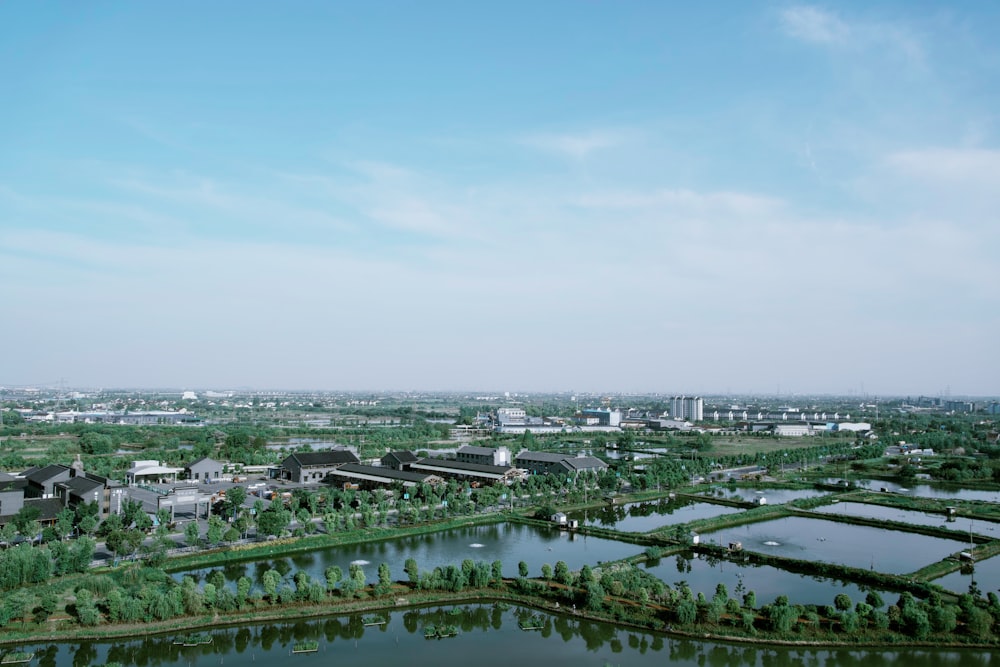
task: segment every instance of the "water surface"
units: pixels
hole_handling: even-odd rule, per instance
[[[45,643],[21,647],[35,652],[38,667],[88,667],[114,661],[147,667],[254,667],[280,664],[289,667],[372,667],[394,665],[409,667],[545,665],[549,667],[603,667],[607,665],[642,667],[787,667],[806,665],[810,667],[886,667],[892,665],[911,667],[985,667],[992,663],[990,651],[914,649],[823,649],[737,644],[680,639],[566,616],[542,615],[543,629],[527,633],[518,628],[517,617],[526,611],[515,607],[505,611],[490,605],[471,605],[458,608],[458,614],[448,607],[386,612],[386,625],[364,627],[360,616],[336,617],[281,624],[248,625],[207,631],[213,637],[210,644],[187,648],[172,643],[176,635],[147,635],[139,638],[112,642]],[[458,636],[441,640],[424,640],[423,631],[430,624],[454,623],[460,630]],[[314,653],[292,655],[292,647],[300,641],[316,641],[319,649]]]
[[[727,528],[701,535],[701,539],[724,545],[734,542],[741,542],[744,549],[792,558],[826,562],[896,574],[912,572],[965,548],[965,544],[958,541],[898,531],[795,516]]]
[[[744,511],[736,507],[676,498],[645,502],[630,503],[622,505],[611,505],[568,513],[568,518],[578,520],[583,525],[614,529],[624,532],[648,532],[664,526],[679,524]]]

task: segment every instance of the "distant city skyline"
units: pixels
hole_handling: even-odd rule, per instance
[[[0,3],[0,71],[5,89],[0,124],[0,280],[4,288],[0,385],[68,384],[113,387],[228,387],[428,391],[502,387],[515,391],[663,392],[772,394],[1000,395],[1000,115],[1000,4],[903,2],[673,4],[656,2],[361,3],[195,3]]]
[[[33,385],[0,385],[0,398],[6,393],[7,397],[25,392],[37,392],[53,396],[85,395],[99,393],[134,392],[138,394],[162,394],[193,395],[179,400],[199,400],[229,396],[235,397],[252,395],[339,394],[362,396],[398,397],[402,395],[466,395],[481,400],[507,400],[515,402],[521,399],[530,399],[542,396],[569,396],[582,401],[601,401],[608,398],[623,397],[656,397],[668,402],[678,398],[698,398],[706,400],[753,399],[784,401],[815,399],[832,399],[868,402],[897,401],[906,399],[961,400],[978,400],[995,401],[999,394],[985,395],[953,393],[949,390],[931,394],[862,393],[850,390],[844,393],[804,392],[782,393],[709,391],[704,393],[682,395],[670,390],[656,390],[645,392],[634,392],[554,389],[550,390],[499,390],[495,388],[465,388],[447,389],[339,388],[239,387],[217,385],[200,387],[140,386],[78,386],[49,384]]]

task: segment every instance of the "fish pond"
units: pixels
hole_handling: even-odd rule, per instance
[[[796,559],[826,562],[894,574],[909,573],[965,548],[964,542],[898,531],[793,516],[722,529],[700,535],[702,540],[725,545],[734,542],[741,542],[743,549]]]
[[[859,487],[874,491],[884,490],[888,492],[918,497],[942,499],[970,500],[996,503],[1000,504],[1000,490],[967,489],[947,487],[938,485],[918,484],[911,486],[904,486],[892,481],[872,480],[856,480],[854,484]],[[837,480],[826,480],[831,483],[836,483]]]
[[[428,571],[438,566],[459,565],[466,559],[491,563],[500,559],[505,577],[518,576],[518,563],[523,560],[529,567],[529,576],[540,577],[542,564],[554,565],[563,560],[572,571],[586,564],[593,566],[601,562],[616,560],[641,553],[643,546],[601,538],[589,537],[556,529],[509,523],[500,523],[459,528],[433,533],[329,548],[277,559],[264,559],[225,566],[223,572],[227,580],[233,582],[245,575],[260,582],[265,571],[275,569],[284,576],[293,576],[296,571],[305,570],[311,577],[322,579],[327,567],[338,565],[345,574],[352,563],[362,565],[371,581],[381,563],[389,564],[392,579],[405,579],[404,562],[413,557],[421,571]],[[175,578],[188,573],[198,579],[206,575],[211,569],[201,569],[174,573]]]
[[[959,594],[968,592],[970,586],[974,581],[980,590],[982,595],[992,592],[1000,594],[1000,556],[996,556],[976,563],[972,566],[966,566],[961,570],[953,572],[932,581],[932,583],[940,585],[946,589]]]
[[[567,517],[572,520],[579,520],[581,525],[601,527],[626,532],[648,532],[667,525],[674,525],[744,511],[739,508],[730,506],[679,498],[644,502],[639,502],[620,505],[608,505],[604,507],[584,510],[568,513]]]
[[[811,498],[826,495],[826,492],[815,489],[758,489],[742,487],[714,486],[703,494],[724,499],[755,503],[762,498],[770,505],[787,503],[797,499]]]
[[[812,511],[826,514],[867,518],[900,522],[923,526],[940,527],[958,531],[973,532],[987,536],[996,533],[997,524],[994,522],[964,518],[958,518],[951,521],[943,514],[922,512],[866,503],[851,502],[847,501],[818,507]]]
[[[752,591],[756,594],[758,605],[772,602],[780,595],[787,595],[793,604],[833,605],[836,594],[845,593],[854,601],[863,601],[868,590],[853,583],[832,579],[798,574],[766,565],[755,565],[747,563],[736,563],[704,557],[694,553],[685,553],[684,555],[670,556],[653,561],[647,561],[643,567],[666,584],[675,587],[683,581],[696,594],[700,592],[710,599],[714,595],[717,584],[722,583],[727,587],[730,596],[739,599],[740,592]]]
[[[340,616],[289,623],[275,623],[203,630],[204,641],[185,647],[187,634],[143,635],[131,639],[101,642],[43,643],[18,647],[34,654],[39,667],[98,667],[112,663],[158,667],[253,667],[278,663],[293,667],[403,665],[414,667],[473,664],[477,667],[508,667],[515,664],[555,667],[605,667],[609,665],[639,667],[781,667],[799,665],[814,667],[883,667],[894,664],[909,667],[984,667],[995,663],[989,651],[964,649],[950,650],[895,648],[823,648],[733,644],[678,638],[580,619],[571,615],[555,616],[525,609],[495,605],[470,605],[385,612],[383,624],[366,626],[361,616]],[[426,639],[429,629],[444,626],[454,630],[446,639]],[[521,631],[518,620],[530,616],[536,631]],[[297,647],[309,646],[310,652],[295,653]]]

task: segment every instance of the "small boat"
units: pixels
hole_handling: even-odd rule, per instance
[[[303,641],[293,644],[292,653],[298,654],[299,653],[306,653],[317,652],[319,647],[318,641],[311,641]]]

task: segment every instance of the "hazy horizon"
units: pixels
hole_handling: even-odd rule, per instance
[[[170,3],[0,3],[0,71],[6,86],[0,136],[0,277],[6,289],[0,384],[136,387],[424,387],[491,386],[507,390],[657,393],[670,386],[691,394],[996,396],[1000,366],[1000,115],[1000,5],[903,2],[669,4],[552,2],[542,3],[200,3],[183,0]]]
[[[709,399],[748,398],[773,400],[777,401],[816,398],[831,398],[873,402],[898,400],[908,398],[940,398],[946,400],[995,400],[999,395],[976,395],[956,393],[925,394],[849,392],[845,393],[801,392],[777,393],[764,391],[734,392],[717,391],[689,392],[661,390],[644,392],[626,392],[614,390],[573,390],[565,389],[513,390],[489,388],[424,389],[416,388],[403,389],[385,388],[309,388],[230,386],[132,386],[6,385],[0,384],[0,390],[13,391],[43,391],[51,393],[130,392],[157,394],[181,394],[189,391],[198,394],[198,400],[204,399],[206,393],[231,393],[235,395],[262,393],[297,394],[400,395],[471,395],[484,398],[511,400],[541,396],[570,396],[586,399],[597,399],[616,396],[629,397],[663,397],[688,396]]]

